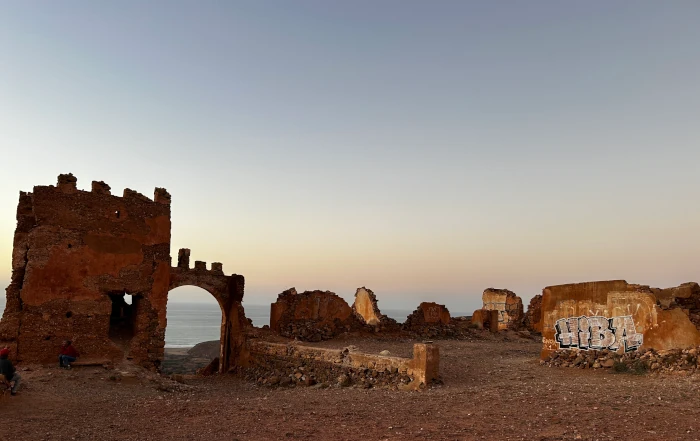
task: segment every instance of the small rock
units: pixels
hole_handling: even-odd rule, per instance
[[[347,375],[343,374],[338,377],[337,382],[340,387],[346,387],[350,386],[350,379]]]

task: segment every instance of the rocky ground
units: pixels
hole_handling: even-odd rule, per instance
[[[187,379],[182,384],[140,372],[129,366],[118,366],[114,371],[101,368],[76,368],[71,371],[34,367],[22,372],[26,385],[16,397],[0,396],[0,414],[4,423],[0,429],[1,440],[269,440],[292,439],[323,440],[542,440],[700,440],[700,375],[689,375],[685,371],[657,374],[614,373],[613,369],[580,369],[549,367],[539,364],[540,343],[508,332],[495,336],[484,332],[469,340],[437,341],[441,348],[441,371],[444,384],[425,391],[413,392],[354,388],[262,387],[230,375]],[[366,353],[387,350],[399,356],[411,356],[413,342],[350,338],[317,343],[325,347],[340,347],[353,344]]]
[[[174,374],[194,374],[200,369],[208,365],[212,359],[219,356],[219,341],[203,343],[194,348],[166,348],[164,358],[161,367],[162,373],[167,375]],[[210,350],[202,351],[200,345],[206,346],[205,349],[213,348]]]

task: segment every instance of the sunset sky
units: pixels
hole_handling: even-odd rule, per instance
[[[223,262],[225,272],[246,276],[246,303],[268,304],[285,288],[332,290],[350,301],[357,287],[367,286],[377,293],[380,307],[414,309],[421,300],[443,303],[452,311],[470,312],[479,307],[485,287],[510,288],[527,301],[546,285],[615,278],[663,287],[700,279],[700,1],[559,2],[419,1],[255,1],[2,2],[0,25],[0,285],[10,280],[12,239],[19,191],[56,183],[57,174],[73,172],[81,189],[89,189],[92,180],[105,180],[118,196],[126,186],[152,197],[154,186],[165,187],[172,195],[172,256],[181,247],[192,248],[192,259]]]

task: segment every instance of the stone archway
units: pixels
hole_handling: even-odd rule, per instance
[[[247,352],[245,348],[245,337],[244,333],[247,323],[241,302],[243,297],[244,287],[244,277],[236,274],[226,276],[223,271],[221,263],[213,262],[209,271],[206,266],[206,262],[196,261],[193,269],[189,268],[189,249],[180,249],[178,255],[178,266],[170,268],[170,274],[168,291],[187,285],[199,287],[207,291],[217,300],[222,312],[220,341],[219,372],[224,373],[234,366],[244,364],[247,360]]]

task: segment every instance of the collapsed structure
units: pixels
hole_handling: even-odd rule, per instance
[[[370,326],[374,327],[377,332],[384,330],[395,330],[399,329],[398,323],[393,319],[381,313],[378,307],[378,301],[373,291],[363,287],[356,289],[355,300],[352,307],[353,314],[362,322]]]
[[[330,291],[308,291],[298,294],[295,288],[291,288],[278,295],[277,301],[271,305],[270,320],[270,327],[274,332],[289,338],[295,338],[306,341],[319,341],[333,338],[341,333],[350,331],[362,326],[346,301]]]
[[[696,283],[687,283],[674,288],[662,289],[641,285],[628,284],[625,280],[612,280],[545,287],[542,294],[540,319],[533,326],[543,334],[543,346],[541,356],[544,360],[557,350],[604,350],[621,353],[633,351],[643,348],[658,350],[683,349],[700,345],[700,286]]]
[[[482,295],[483,309],[489,311],[497,311],[498,330],[509,329],[517,329],[521,327],[523,323],[524,316],[522,300],[512,291],[504,289],[487,288]]]
[[[181,250],[177,267],[171,268],[170,245],[170,196],[165,189],[156,187],[153,200],[130,189],[125,189],[122,197],[112,195],[110,187],[103,182],[93,182],[91,192],[77,189],[77,180],[72,174],[60,175],[56,186],[36,186],[31,193],[21,192],[17,212],[17,225],[13,245],[11,282],[6,291],[7,302],[0,326],[0,346],[8,345],[17,361],[45,363],[54,362],[62,340],[74,340],[80,347],[83,359],[117,360],[125,357],[147,368],[157,369],[163,357],[168,291],[182,285],[199,286],[213,295],[222,309],[220,369],[225,370],[245,354],[243,330],[247,323],[241,305],[244,288],[243,275],[224,276],[221,263],[214,263],[209,271],[204,262],[196,262],[194,270],[189,268],[189,250]]]
[[[319,341],[333,338],[343,333],[355,331],[383,332],[390,333],[405,331],[424,337],[450,336],[455,334],[455,327],[446,306],[424,301],[401,325],[379,311],[375,294],[369,289],[363,287],[357,289],[353,306],[349,306],[345,300],[330,291],[307,291],[299,294],[294,287],[279,294],[276,302],[271,304],[270,317],[270,329],[279,335],[304,341]]]

